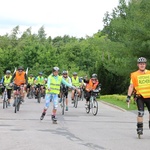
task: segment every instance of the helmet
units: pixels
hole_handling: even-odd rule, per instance
[[[92,78],[93,78],[97,79],[97,74],[92,74]]]
[[[39,71],[39,75],[42,75],[44,73],[40,72]]]
[[[53,67],[53,72],[58,71],[59,71],[59,68],[57,67]]]
[[[62,73],[63,75],[67,75],[69,73],[67,71],[63,71]]]
[[[33,76],[33,74],[30,74],[30,76]]]
[[[18,70],[24,70],[24,69],[21,65],[20,67],[19,65]]]
[[[77,72],[75,72],[74,71],[73,76],[76,76],[77,74]]]
[[[138,57],[137,63],[146,63],[147,61],[148,60],[144,57],[140,57],[139,59]]]
[[[43,79],[46,81],[47,81],[47,78]]]
[[[6,74],[11,74],[11,72],[12,71],[8,70],[7,69]]]

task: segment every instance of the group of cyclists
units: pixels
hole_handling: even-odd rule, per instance
[[[39,72],[38,76],[34,77],[32,73],[28,76],[23,67],[18,67],[17,71],[16,71],[12,74],[10,70],[7,70],[6,73],[2,79],[0,84],[3,85],[2,92],[3,93],[5,87],[7,88],[8,100],[8,104],[10,107],[11,93],[13,93],[13,98],[14,100],[16,90],[19,89],[21,94],[22,100],[22,102],[24,102],[25,96],[29,97],[29,93],[31,89],[34,91],[35,98],[37,98],[37,89],[41,87],[41,91],[42,95],[45,99],[45,104],[40,118],[42,121],[44,117],[46,113],[46,112],[50,105],[51,100],[53,104],[52,116],[51,114],[52,121],[53,120],[57,120],[56,117],[58,103],[61,103],[62,99],[62,92],[65,87],[66,106],[65,110],[68,111],[68,95],[69,89],[71,92],[71,99],[73,104],[74,102],[74,94],[75,90],[76,90],[80,98],[81,96],[81,88],[83,88],[84,89],[86,102],[89,101],[90,93],[90,91],[96,89],[99,83],[97,76],[97,74],[93,74],[91,78],[89,80],[86,75],[83,79],[83,77],[78,77],[78,76],[77,72],[73,72],[72,77],[69,77],[68,71],[64,70],[61,75],[58,67],[53,67],[52,73],[46,78],[44,78],[43,73]],[[23,85],[23,89],[19,87]],[[87,106],[85,103],[85,107]]]

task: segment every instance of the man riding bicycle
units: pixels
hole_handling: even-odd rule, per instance
[[[35,91],[35,98],[37,98],[38,90],[40,87],[41,89],[41,93],[43,97],[44,93],[45,88],[44,90],[45,81],[43,75],[43,73],[41,72],[38,73],[40,74],[36,77],[34,82],[36,86]]]
[[[86,85],[85,90],[85,94],[86,102],[85,107],[87,107],[87,103],[90,99],[91,94],[91,90],[95,90],[97,87],[99,83],[98,79],[97,78],[97,74],[92,74],[92,76],[90,80],[84,80],[84,82]]]
[[[80,97],[81,93],[80,88],[82,85],[82,79],[81,81],[79,77],[78,77],[76,72],[74,72],[72,78],[71,79],[73,87],[74,85],[77,89],[78,94]],[[72,103],[74,103],[74,96],[75,90],[72,90],[71,96],[72,100]]]
[[[12,87],[9,86],[9,85],[11,82],[11,77],[12,79],[11,72],[10,70],[7,70],[5,76],[2,78],[1,83],[3,86],[4,84],[4,88],[2,88],[2,96],[5,89],[6,87],[7,91],[8,102],[8,106],[12,106],[10,104],[11,95]]]
[[[18,69],[13,75],[11,79],[11,84],[13,81],[14,85],[13,97],[15,97],[15,94],[18,88],[20,91],[20,86],[23,85],[23,88],[21,88],[21,92],[22,100],[24,103],[25,92],[26,86],[28,82],[28,80],[26,72],[25,72],[23,67],[22,66],[18,67]]]
[[[62,93],[64,90],[65,89],[66,105],[66,111],[68,111],[68,87],[62,83],[61,85],[60,92],[60,101],[59,101],[61,104],[62,100]],[[68,75],[68,71],[63,71],[62,76],[63,79],[71,85],[72,85],[71,80],[71,79]]]
[[[29,92],[32,88],[33,91],[34,79],[33,74],[30,74],[30,76],[28,78],[27,93],[27,98],[29,96]]]

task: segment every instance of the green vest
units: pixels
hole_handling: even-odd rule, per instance
[[[74,87],[79,87],[80,85],[79,78],[77,76],[75,80],[73,76],[72,78],[72,85],[76,86]]]
[[[46,90],[47,95],[48,93],[59,94],[60,90],[61,80],[62,82],[62,77],[58,76],[57,75],[57,79],[52,75],[51,74],[48,78],[49,81],[50,79],[50,91]]]
[[[4,86],[6,86],[7,89],[11,89],[11,87],[5,85],[7,84],[9,84],[11,80],[12,76],[11,75],[8,79],[5,74],[4,79]]]
[[[28,82],[31,86],[32,84],[33,86],[34,80],[33,76],[32,78],[28,77]]]
[[[40,79],[39,75],[36,80],[36,86],[37,84],[44,85],[44,77],[41,77]]]

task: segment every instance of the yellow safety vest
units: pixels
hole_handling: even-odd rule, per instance
[[[58,76],[57,77],[56,79],[55,76],[51,75],[47,78],[50,79],[50,90],[49,92],[47,88],[46,93],[49,94],[47,93],[59,94],[60,90],[60,86],[62,81],[62,77]]]
[[[33,76],[32,78],[28,77],[28,82],[31,86],[32,84],[33,86],[34,80]]]
[[[76,86],[74,87],[79,87],[80,85],[79,78],[77,76],[76,79],[73,77],[72,78],[72,85]]]
[[[6,77],[6,74],[4,77],[4,86],[6,86],[7,89],[11,89],[11,87],[5,85],[7,84],[9,84],[11,80],[12,76],[9,76],[9,78]]]

